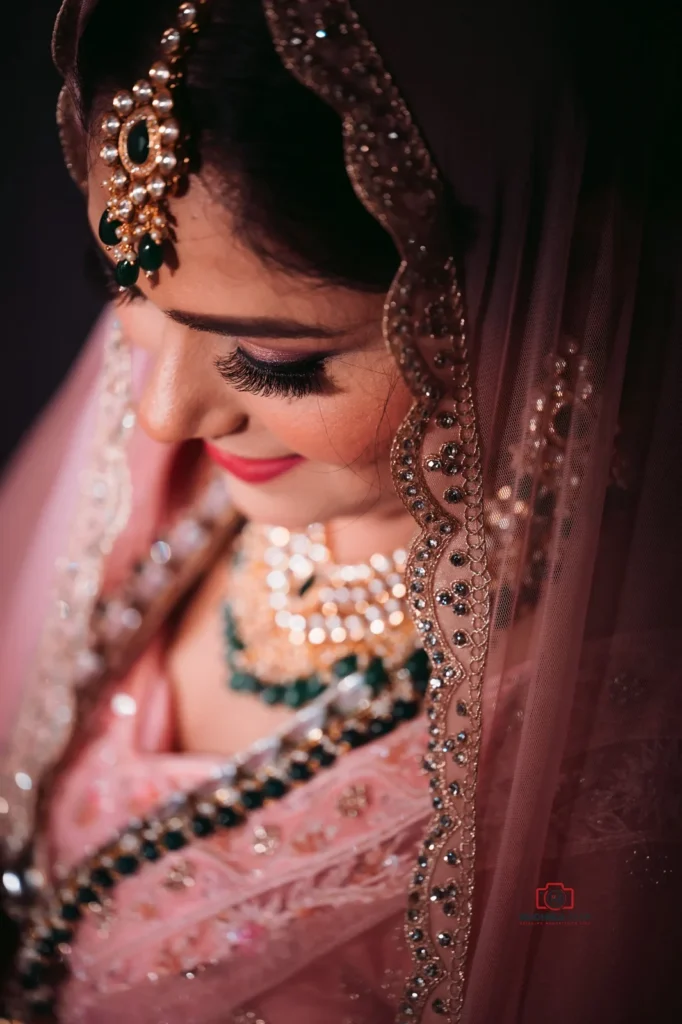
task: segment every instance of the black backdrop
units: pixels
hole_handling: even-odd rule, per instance
[[[15,0],[2,3],[3,52],[0,67],[2,138],[0,162],[1,239],[0,280],[0,349],[3,367],[0,373],[0,461],[2,465],[69,369],[97,314],[102,299],[87,282],[85,269],[88,235],[84,204],[63,165],[54,114],[60,82],[50,58],[51,29],[60,0]]]

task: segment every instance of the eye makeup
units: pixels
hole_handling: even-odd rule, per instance
[[[283,361],[259,360],[237,347],[234,351],[216,361],[216,367],[225,381],[237,390],[267,397],[276,395],[291,398],[302,398],[312,394],[323,394],[332,386],[326,371],[326,365],[330,358],[330,354],[314,354],[301,359]]]
[[[335,388],[327,373],[327,364],[335,353],[313,353],[294,359],[260,359],[239,347],[239,337],[232,337],[237,346],[228,354],[217,359],[215,363],[216,368],[226,383],[237,390],[265,397],[303,398],[313,394],[320,395],[330,393]],[[137,286],[121,290],[116,280],[114,268],[99,246],[93,243],[89,261],[99,284],[104,286],[112,299],[119,305],[126,305],[145,296]]]

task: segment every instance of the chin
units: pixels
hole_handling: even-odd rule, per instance
[[[306,492],[303,488],[297,488],[291,484],[285,489],[282,481],[276,489],[272,486],[255,486],[233,479],[230,486],[230,494],[235,506],[242,515],[250,522],[283,526],[291,530],[301,530],[316,522],[324,523],[338,517],[363,514],[373,503],[367,500],[366,489],[363,495],[364,500],[350,501],[327,491]]]

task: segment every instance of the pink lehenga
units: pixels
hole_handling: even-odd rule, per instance
[[[681,998],[667,951],[679,942],[682,700],[680,694],[679,382],[682,378],[679,155],[664,124],[681,108],[673,32],[656,22],[657,65],[645,74],[605,45],[594,4],[592,49],[564,39],[558,6],[539,20],[527,7],[421,4],[358,4],[380,54],[344,0],[270,0],[265,6],[276,45],[287,67],[342,114],[348,171],[360,197],[395,237],[405,261],[386,299],[384,333],[416,401],[393,444],[394,481],[415,519],[416,538],[406,572],[414,619],[433,663],[424,715],[360,749],[228,832],[193,839],[141,865],[102,860],[103,849],[126,857],[125,837],[163,809],[165,830],[182,831],[186,799],[229,778],[230,765],[173,752],[162,628],[175,603],[229,543],[236,524],[219,484],[186,509],[173,507],[168,471],[177,453],[152,445],[134,427],[134,360],[107,315],[61,397],[16,463],[2,496],[5,550],[2,665],[5,756],[1,810],[10,888],[39,889],[35,907],[68,883],[98,884],[95,869],[113,874],[116,885],[92,904],[61,952],[70,970],[58,993],[59,1020],[96,1022],[304,1022],[457,1021],[466,1024],[679,1021]],[[609,118],[576,52],[609,67],[608,87],[639,120],[636,150],[621,115]],[[57,59],[68,78],[86,5],[67,0],[57,40]],[[177,554],[170,577],[152,556],[160,535]],[[67,92],[61,108],[66,137],[75,132]],[[57,559],[56,594],[48,611],[48,580]],[[438,595],[465,595],[458,613]],[[644,100],[654,94],[662,106],[654,118]]]

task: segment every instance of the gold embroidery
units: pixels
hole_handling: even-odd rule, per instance
[[[342,117],[347,171],[359,198],[396,241],[404,260],[385,301],[384,335],[416,400],[393,445],[392,465],[395,485],[421,529],[410,555],[406,576],[412,614],[434,668],[429,694],[430,739],[425,765],[430,774],[434,811],[409,894],[407,935],[417,972],[407,989],[409,1021],[445,1015],[455,1022],[461,1018],[465,963],[470,933],[474,875],[474,794],[480,735],[480,693],[489,635],[489,581],[484,540],[481,459],[468,363],[463,302],[441,215],[443,187],[428,151],[396,87],[347,0],[266,0],[266,11],[276,45],[285,65],[305,84],[333,106]],[[455,626],[451,607],[433,603],[435,573],[466,589],[466,604]],[[439,452],[447,444],[448,480],[424,463],[426,453]],[[447,892],[447,899],[431,899],[434,890]]]
[[[271,825],[267,827],[261,826],[255,827],[253,831],[253,849],[255,854],[260,855],[271,855],[276,851],[280,844],[281,840],[281,829]]]
[[[341,793],[337,801],[337,807],[339,814],[343,817],[352,818],[356,818],[366,809],[370,802],[370,794],[368,788],[364,783],[350,786]]]
[[[177,892],[181,892],[188,888],[194,887],[195,881],[195,877],[193,865],[187,859],[180,859],[170,867],[162,884],[166,888],[171,891]]]

